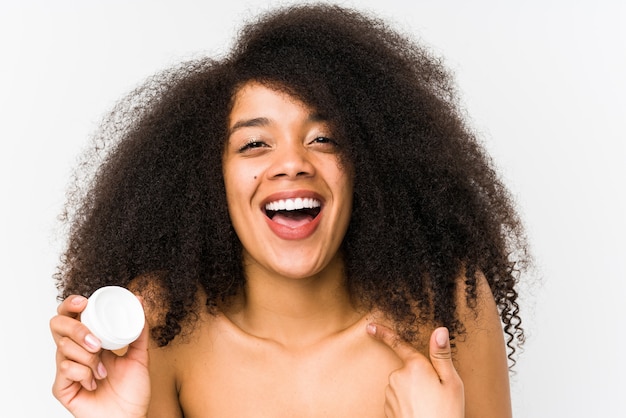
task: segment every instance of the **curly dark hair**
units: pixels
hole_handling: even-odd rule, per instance
[[[342,245],[349,293],[364,306],[380,309],[396,322],[400,334],[411,341],[419,334],[419,325],[428,321],[447,326],[455,337],[465,332],[456,307],[459,277],[464,277],[468,305],[475,306],[478,275],[486,276],[500,313],[511,356],[524,337],[517,301],[517,283],[528,257],[523,229],[511,198],[460,109],[453,79],[436,56],[376,18],[334,5],[307,5],[276,10],[245,26],[230,54],[218,60],[206,58],[187,62],[156,75],[120,102],[104,121],[81,168],[91,170],[90,176],[78,169],[63,217],[69,228],[69,243],[55,276],[61,299],[71,294],[88,295],[102,285],[128,286],[132,279],[147,275],[157,277],[166,295],[162,302],[167,312],[163,323],[152,329],[152,336],[163,346],[180,333],[183,321],[192,314],[199,285],[206,291],[208,307],[214,312],[245,284],[240,243],[229,219],[222,172],[222,158],[228,134],[227,123],[235,92],[248,81],[257,81],[295,96],[329,119],[342,139],[342,156],[354,169],[354,197],[352,218]]]

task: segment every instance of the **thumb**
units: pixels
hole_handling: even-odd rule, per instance
[[[436,328],[431,335],[429,346],[429,354],[431,362],[441,381],[444,382],[458,376],[453,364],[452,359],[451,348],[449,338],[449,332],[447,328],[443,327]]]
[[[128,350],[126,354],[127,357],[141,362],[142,363],[147,364],[147,355],[149,344],[149,338],[150,340],[149,331],[150,328],[149,323],[146,319],[144,322],[144,326],[141,333],[137,339],[128,346]],[[140,296],[138,298],[143,306],[143,300]]]

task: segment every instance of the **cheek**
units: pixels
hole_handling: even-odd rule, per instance
[[[223,170],[223,175],[225,186],[228,192],[233,191],[247,184],[252,180],[256,180],[258,178],[259,172],[258,168],[254,167],[249,164],[235,163],[231,162],[226,164]]]
[[[340,190],[345,200],[352,201],[353,189],[353,178],[352,174],[343,170],[340,170],[337,175],[335,185],[336,183],[336,188]]]
[[[247,164],[235,165],[231,164],[224,170],[223,174],[228,206],[230,211],[237,207],[243,206],[250,202],[254,194],[257,187],[258,180],[262,175],[258,167],[251,167]]]
[[[338,156],[336,158],[332,166],[332,170],[334,171],[335,184],[344,189],[346,193],[351,193],[353,188],[354,178],[354,169],[351,164],[341,160]]]
[[[231,221],[235,211],[237,212],[243,197],[244,189],[242,181],[238,178],[237,171],[232,169],[230,166],[229,169],[224,170],[223,177],[224,175],[224,184],[226,193],[228,209],[231,216]]]
[[[266,161],[260,158],[254,158],[250,159],[238,159],[229,165],[229,172],[231,177],[235,178],[239,181],[243,181],[248,180],[255,179],[259,178],[261,173],[266,169],[267,163]]]
[[[346,218],[346,222],[350,222],[349,221],[352,215],[353,201],[354,197],[353,192],[353,177],[350,175],[345,175],[342,178],[341,185],[340,185],[342,193],[342,205],[343,209],[342,211]]]

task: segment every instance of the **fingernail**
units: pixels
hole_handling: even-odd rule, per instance
[[[367,332],[372,335],[375,335],[376,333],[376,326],[373,324],[368,324],[366,328]]]
[[[91,334],[87,334],[84,339],[85,343],[91,348],[97,351],[100,347],[100,343],[96,337]]]
[[[449,338],[449,334],[447,328],[442,328],[437,331],[435,338],[437,344],[439,348],[446,348],[448,343]]]
[[[107,371],[102,362],[100,362],[97,367],[97,370],[100,377],[102,379],[106,378],[107,374]]]
[[[71,300],[71,304],[76,306],[80,305],[84,302],[86,298],[82,296],[76,296]]]

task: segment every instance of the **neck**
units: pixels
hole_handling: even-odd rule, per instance
[[[256,337],[272,340],[282,345],[292,347],[300,347],[313,344],[344,330],[358,321],[360,315],[351,302],[345,283],[345,276],[341,257],[337,256],[323,271],[313,277],[301,278],[288,278],[272,275],[254,265],[246,267],[247,281],[245,290],[234,305],[230,317],[242,330]]]

